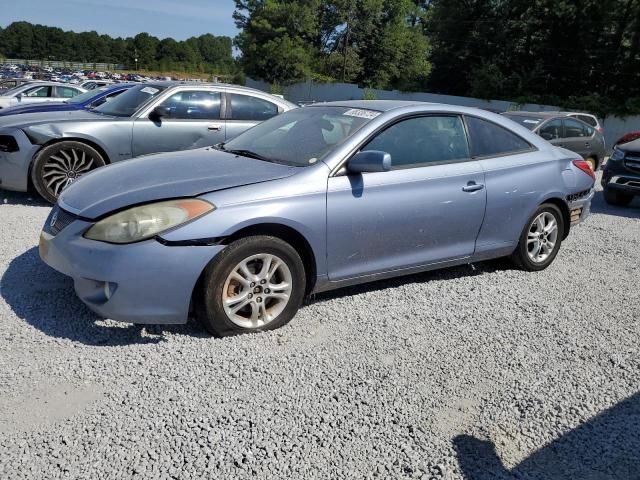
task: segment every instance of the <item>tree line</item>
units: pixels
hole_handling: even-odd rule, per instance
[[[27,22],[15,22],[0,31],[0,53],[6,58],[18,58],[44,60],[73,61],[87,63],[110,63],[122,65],[129,69],[137,68],[151,70],[203,72],[221,74],[232,74],[237,66],[232,54],[233,43],[230,37],[207,34],[181,41],[177,41],[172,38],[159,39],[146,33],[140,33],[130,38],[114,38],[108,35],[101,35],[94,31],[78,33],[41,25],[34,25]]]
[[[133,69],[137,57],[139,67],[149,69],[201,71],[228,74],[242,72],[250,77],[281,85],[306,80],[353,82],[368,88],[393,89],[478,97],[485,99],[508,99],[523,103],[545,103],[573,109],[587,110],[602,115],[640,113],[640,0],[235,0],[234,20],[240,31],[236,39],[208,34],[179,41],[169,38],[159,39],[142,32],[131,38],[116,38],[91,32],[76,33],[17,21],[0,32],[0,53],[8,57],[117,63]],[[234,44],[240,53],[238,58],[233,57]]]
[[[590,111],[603,115],[640,113],[640,0],[236,0],[234,19],[241,32],[235,41],[242,53],[241,65],[247,75],[271,82],[287,83],[309,78],[355,82],[370,88],[417,90],[490,99],[514,99],[523,103],[543,103]]]

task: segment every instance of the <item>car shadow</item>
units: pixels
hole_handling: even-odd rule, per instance
[[[640,219],[640,197],[635,197],[631,204],[625,207],[618,207],[607,204],[604,198],[604,193],[601,191],[597,191],[591,203],[591,212],[595,214],[600,214],[611,215],[633,219]]]
[[[475,263],[401,276],[376,281],[337,289],[312,295],[307,299],[306,304],[309,305],[326,301],[370,292],[374,292],[386,289],[400,287],[408,284],[435,281],[445,281],[463,277],[475,276],[498,271],[514,270],[517,269],[511,261],[507,258],[499,258]]]
[[[460,467],[466,480],[513,480],[538,479],[561,480],[640,480],[640,392],[639,392],[611,407],[536,451],[511,469],[506,468],[496,451],[495,445],[489,440],[484,440],[466,435],[457,436],[453,442]]]
[[[13,192],[13,191],[0,190],[0,206],[4,204],[5,205],[32,206],[51,207],[52,205],[43,199],[36,193]]]
[[[6,271],[0,280],[0,294],[16,315],[32,326],[51,337],[67,339],[91,346],[116,346],[132,344],[158,343],[164,341],[166,333],[171,333],[210,338],[196,323],[192,322],[185,325],[154,326],[144,326],[108,321],[104,321],[84,305],[75,294],[71,278],[61,274],[44,264],[39,257],[38,248],[31,248],[11,261]]]

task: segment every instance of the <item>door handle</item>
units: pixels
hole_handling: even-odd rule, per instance
[[[207,130],[219,131],[222,129],[222,125],[218,124],[209,124],[207,128],[209,129]]]
[[[475,192],[483,189],[485,185],[481,184],[477,184],[475,181],[471,181],[461,189],[465,192]]]
[[[590,143],[588,142],[586,142],[585,145],[586,147],[590,147]]]

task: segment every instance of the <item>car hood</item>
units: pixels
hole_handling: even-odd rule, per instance
[[[0,111],[0,117],[11,115],[31,113],[66,111],[73,111],[83,109],[79,105],[67,103],[46,103],[42,104],[37,104],[21,106],[16,106],[1,110]]]
[[[49,111],[30,113],[25,113],[14,115],[7,115],[0,118],[0,128],[23,128],[28,129],[39,125],[48,124],[53,124],[68,121],[85,121],[89,120],[98,121],[102,120],[111,121],[115,117],[106,116],[85,110],[77,110],[73,111]]]
[[[195,150],[157,154],[124,161],[101,168],[83,177],[63,191],[58,202],[62,208],[82,217],[90,219],[94,219],[111,212],[135,205],[159,200],[195,196],[209,192],[278,179],[292,175],[297,168],[233,155],[209,147]]]

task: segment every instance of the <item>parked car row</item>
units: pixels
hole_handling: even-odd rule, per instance
[[[107,94],[114,93],[111,99],[89,109],[83,108],[70,110],[70,104],[41,111],[26,110],[14,115],[0,116],[0,151],[4,152],[0,164],[0,187],[25,192],[31,184],[46,201],[54,202],[63,189],[85,173],[98,167],[147,154],[190,149],[208,146],[227,141],[259,122],[297,107],[286,100],[259,91],[231,85],[172,82],[154,82],[127,86],[118,92],[119,86],[99,92]],[[97,97],[90,96],[81,99],[91,101]],[[98,103],[108,97],[97,98]]]
[[[0,117],[4,116],[31,113],[45,112],[66,111],[70,111],[96,108],[106,102],[111,100],[121,93],[136,85],[134,84],[120,83],[87,91],[67,99],[57,98],[53,101],[49,102],[26,102],[4,109],[0,109]]]

